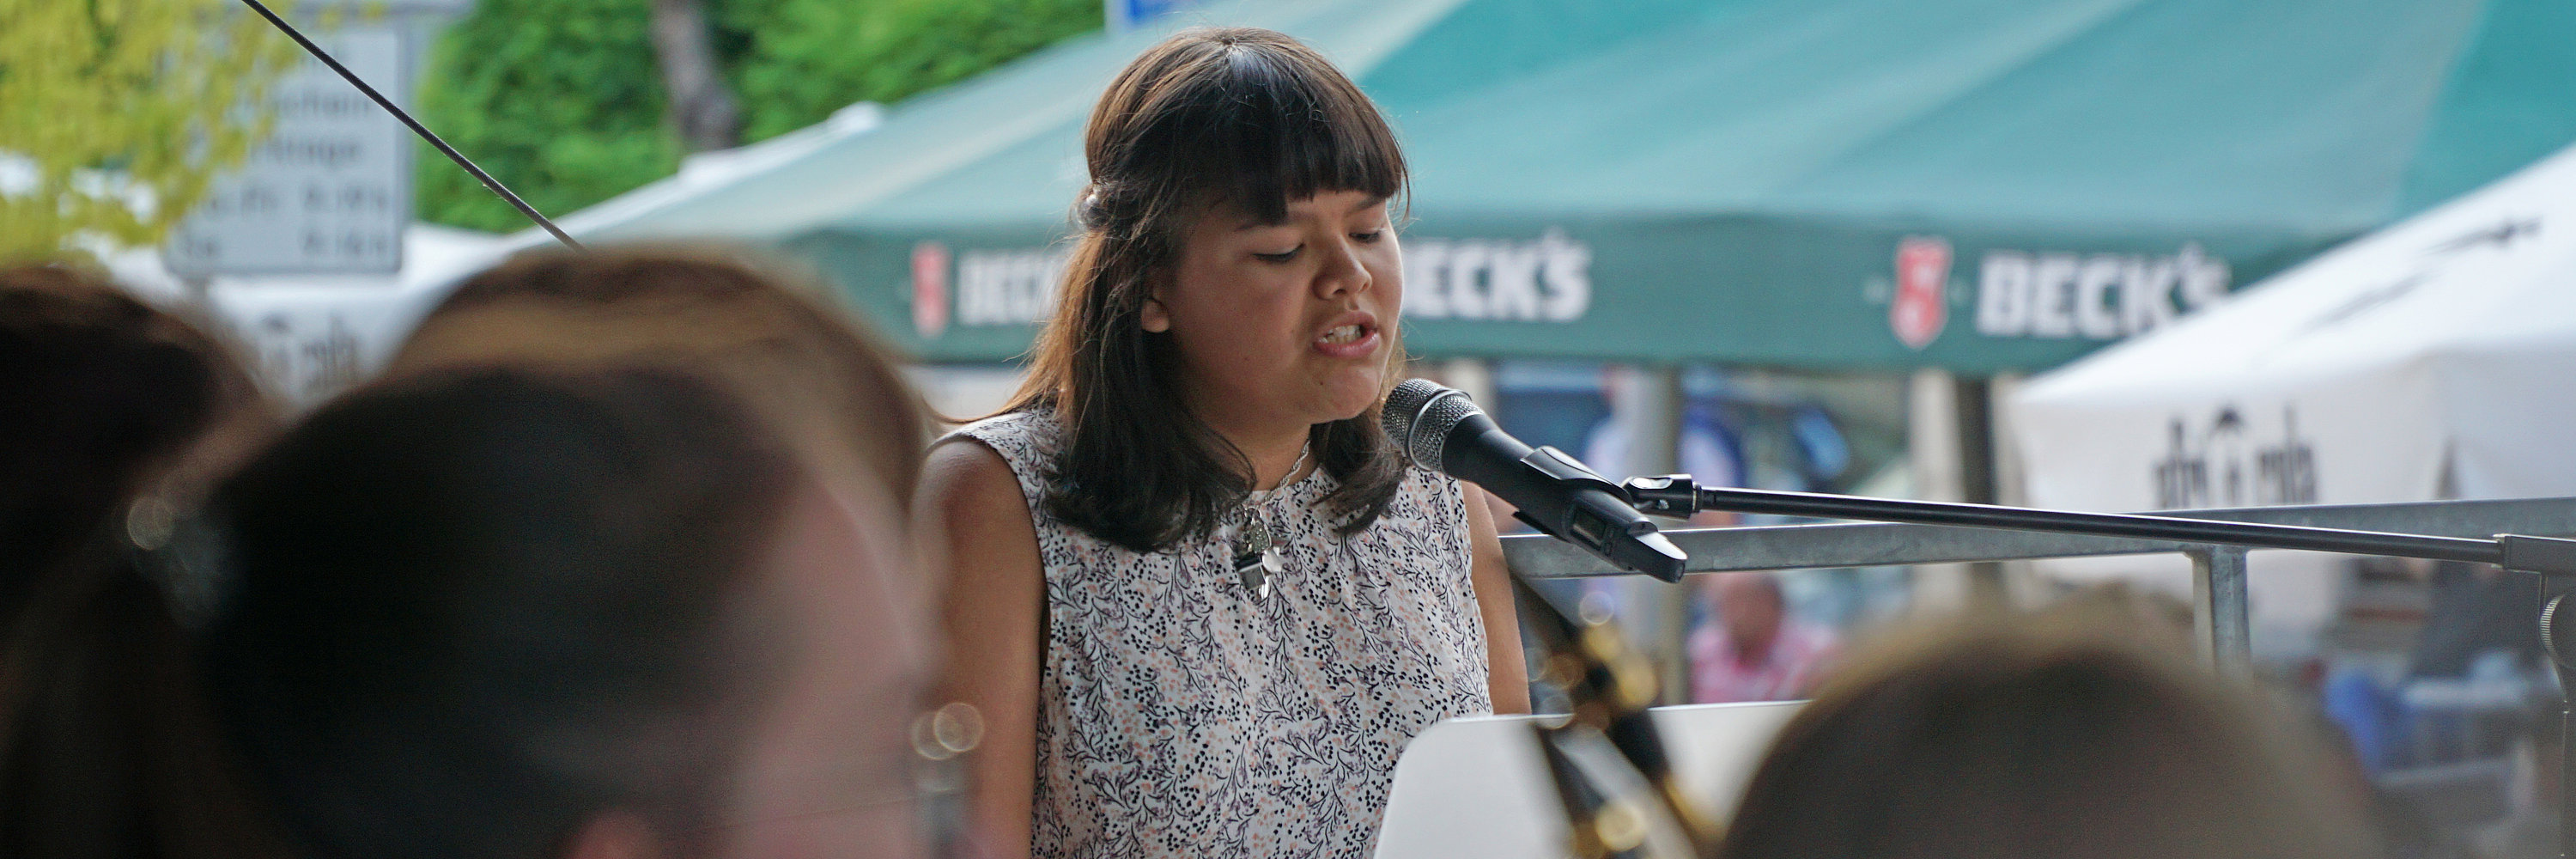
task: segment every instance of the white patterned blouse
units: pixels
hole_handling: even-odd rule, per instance
[[[1261,502],[1284,547],[1279,571],[1260,588],[1238,578],[1227,541],[1210,538],[1138,554],[1050,517],[1042,500],[1061,429],[1048,415],[1016,412],[959,429],[1005,458],[1031,509],[1043,566],[1046,622],[1037,724],[1032,849],[1034,857],[1367,857],[1372,851],[1397,755],[1411,738],[1441,718],[1491,713],[1486,637],[1472,584],[1465,494],[1452,478],[1412,468],[1381,520],[1347,540],[1333,533],[1322,497],[1336,484],[1320,467]]]

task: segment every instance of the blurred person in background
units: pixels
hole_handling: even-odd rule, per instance
[[[1882,642],[1855,655],[1784,728],[1748,786],[1717,855],[1726,859],[1952,859],[2351,857],[2376,855],[2359,807],[2315,742],[2253,694],[2188,661],[2166,630],[2142,630],[2135,610],[2103,611],[2099,605],[2036,616],[1974,616]]]
[[[2422,859],[2468,855],[2460,839],[2443,831],[2413,800],[2390,791],[2372,781],[2341,729],[2310,694],[2257,682],[2252,691],[2264,692],[2313,738],[2322,765],[2318,781],[2336,792],[2354,798],[2386,856]],[[2206,659],[2204,647],[2194,641],[2195,611],[2188,601],[2165,591],[2137,588],[2117,580],[2088,584],[2060,597],[2050,610],[2054,613],[2095,614],[2108,620],[2129,643],[2156,648],[2173,657],[2198,662]],[[2513,850],[2485,854],[2493,856],[2544,855],[2549,851]]]
[[[183,614],[203,609],[203,565],[157,553],[207,478],[274,427],[275,413],[231,350],[185,319],[137,301],[103,278],[69,267],[33,266],[0,270],[0,447],[0,610],[7,638],[0,645],[0,855],[109,859],[152,857],[270,857],[284,854],[237,759],[215,730],[197,677]]]
[[[948,532],[950,689],[985,712],[989,730],[976,758],[978,828],[997,855],[1054,857],[1365,856],[1372,849],[1398,754],[1417,732],[1446,717],[1527,710],[1527,688],[1507,580],[1491,520],[1454,479],[1406,465],[1377,420],[1403,358],[1398,327],[1402,280],[1394,211],[1406,174],[1391,128],[1359,89],[1306,45],[1266,29],[1197,29],[1173,35],[1129,64],[1095,106],[1084,139],[1090,182],[1076,209],[1081,228],[1054,313],[1033,352],[1029,381],[1006,413],[968,426],[931,452],[921,515]]]
[[[1692,665],[1692,702],[1720,703],[1801,699],[1812,692],[1839,651],[1832,631],[1799,620],[1791,615],[1779,580],[1771,573],[1747,572],[1707,576],[1699,587],[1712,621],[1694,629],[1687,643]]]
[[[2413,706],[2409,692],[2420,688],[2484,689],[2491,700],[2506,701],[2545,677],[2546,661],[2529,625],[2541,612],[2540,592],[2525,578],[2492,565],[2442,561],[2399,563],[2423,568],[2431,598],[2402,677],[2382,677],[2367,668],[2342,668],[2329,673],[2321,690],[2327,711],[2350,737],[2357,755],[2372,772],[2455,763],[2464,759],[2502,754],[2517,732],[2473,732],[2466,729],[2475,709]],[[2498,708],[2483,715],[2490,719],[2511,713],[2515,708]],[[2438,745],[2427,741],[2437,737],[2453,742]]]
[[[320,857],[454,859],[920,855],[908,723],[931,655],[926,627],[898,598],[908,558],[891,486],[854,496],[815,476],[784,435],[725,387],[674,368],[639,365],[549,368],[497,367],[419,373],[359,390],[317,411],[224,484],[207,508],[232,580],[206,636],[206,666],[217,707],[306,853]]]

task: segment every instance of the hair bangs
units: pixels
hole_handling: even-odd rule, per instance
[[[1180,182],[1194,176],[1205,191],[1199,205],[1237,209],[1262,223],[1284,223],[1288,204],[1329,191],[1356,191],[1393,202],[1404,190],[1406,166],[1392,131],[1377,110],[1346,77],[1293,67],[1302,57],[1236,43],[1219,48],[1202,91],[1191,94],[1168,118],[1173,127],[1199,130],[1177,149]]]

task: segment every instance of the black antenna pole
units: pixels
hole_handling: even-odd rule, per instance
[[[324,50],[258,0],[242,0],[251,8],[421,137],[470,174],[489,190],[501,197],[563,244],[575,250],[586,251],[585,247],[513,192],[357,76]]]

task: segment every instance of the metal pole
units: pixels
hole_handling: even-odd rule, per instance
[[[2245,551],[2242,547],[2214,545],[2188,551],[2194,570],[2194,624],[2196,641],[2215,669],[2223,673],[2246,671],[2250,665],[2250,619]]]
[[[1612,385],[1614,420],[1624,422],[1629,441],[1626,462],[1601,464],[1634,475],[1669,473],[1680,470],[1679,441],[1683,409],[1683,397],[1679,368],[1672,365],[1637,364],[1621,369],[1621,383]],[[1688,702],[1687,625],[1693,588],[1675,588],[1661,582],[1641,578],[1618,583],[1621,627],[1655,667],[1661,691],[1660,703],[1676,704]]]
[[[1909,377],[1906,395],[1906,442],[1914,497],[1930,500],[1968,501],[1961,460],[1958,398],[1959,386],[1950,372],[1936,368],[1921,368]],[[1920,607],[1950,609],[1976,605],[1982,596],[1976,589],[1975,562],[1908,564],[1914,603]]]
[[[1957,450],[1961,501],[1974,504],[1995,504],[2000,502],[1996,465],[1996,443],[1993,427],[1992,390],[1988,379],[1980,377],[1953,377],[1953,404],[1956,411]],[[1988,605],[2003,605],[2009,601],[2002,564],[1991,561],[1969,563],[1967,570],[1972,601]]]
[[[1697,486],[1681,474],[1670,478],[1639,478],[1624,487],[1643,512],[1659,515],[1684,515],[1704,509],[1814,517],[2057,532],[2269,548],[2415,557],[2483,563],[2506,563],[2506,548],[2492,540],[2129,514],[2114,514]]]

